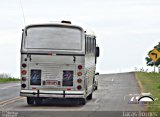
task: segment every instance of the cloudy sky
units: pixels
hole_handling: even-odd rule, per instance
[[[97,37],[97,42],[101,49],[101,55],[98,61],[98,66],[97,70],[101,73],[107,73],[120,72],[133,71],[135,67],[140,68],[144,67],[146,70],[145,62],[145,58],[147,55],[148,51],[152,49],[154,45],[158,44],[160,37],[160,0],[0,0],[0,61],[0,73],[9,73],[15,77],[19,77],[20,59],[20,55],[21,31],[24,26],[31,23],[48,22],[66,20],[70,20],[74,24],[86,27],[94,31]],[[24,21],[23,15],[26,17]]]

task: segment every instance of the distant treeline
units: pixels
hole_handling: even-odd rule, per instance
[[[0,78],[12,78],[11,75],[12,74],[4,73],[0,73]]]
[[[0,83],[5,83],[9,82],[20,81],[20,79],[19,78],[15,78],[10,75],[12,74],[4,73],[0,73]]]

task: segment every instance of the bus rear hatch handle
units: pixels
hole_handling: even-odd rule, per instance
[[[32,59],[31,57],[31,54],[27,54],[27,58],[29,58],[30,63]]]
[[[63,90],[63,98],[65,98],[65,90]]]
[[[75,64],[76,59],[75,55],[74,57],[73,55],[73,61]]]

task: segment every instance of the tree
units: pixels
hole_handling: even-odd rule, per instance
[[[153,66],[154,65],[154,61],[152,61],[152,59],[148,57],[146,57],[145,60],[146,60],[146,64],[149,66]]]
[[[159,51],[160,51],[160,43],[159,41],[158,45],[157,45],[153,47]]]

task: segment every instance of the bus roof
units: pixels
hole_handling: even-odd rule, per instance
[[[64,21],[64,20],[60,22],[56,22],[44,23],[39,23],[35,24],[37,23],[33,24],[30,24],[25,27],[25,29],[29,28],[30,27],[35,27],[48,26],[64,26],[69,27],[78,28],[85,32],[85,34],[91,36],[95,36],[95,33],[91,30],[84,28],[81,27],[77,25],[73,25],[70,21]]]
[[[85,30],[83,28],[77,25],[75,25],[68,23],[54,22],[52,23],[44,23],[30,24],[25,27],[25,29],[26,29],[30,27],[35,27],[48,26],[64,26],[69,27],[78,28],[82,30]]]
[[[95,33],[91,30],[85,30],[85,33],[86,35],[95,36]]]

